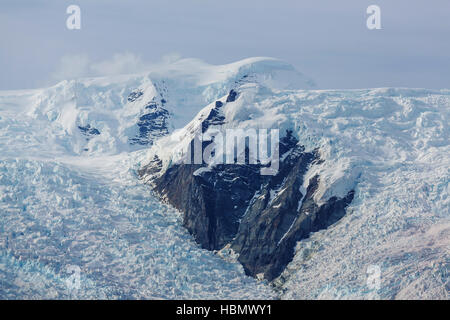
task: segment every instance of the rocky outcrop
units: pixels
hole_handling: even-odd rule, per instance
[[[79,130],[86,136],[88,137],[98,135],[100,135],[100,131],[97,129],[93,127],[92,128],[90,124],[85,125],[87,126],[78,125]]]
[[[184,225],[202,247],[211,250],[220,250],[226,247],[234,251],[247,274],[272,280],[278,277],[294,256],[294,249],[297,242],[308,237],[311,233],[328,227],[345,215],[345,209],[352,201],[354,192],[350,191],[344,198],[333,197],[320,204],[314,199],[321,176],[314,176],[308,181],[304,181],[307,172],[310,167],[321,162],[318,150],[307,153],[289,129],[280,140],[279,145],[280,160],[278,173],[273,176],[260,175],[261,163],[249,165],[247,149],[245,164],[220,164],[210,168],[204,164],[172,164],[166,171],[161,172],[161,161],[157,158],[139,171],[139,175],[151,183],[155,191],[164,199],[184,214]],[[201,124],[203,133],[211,126],[220,126],[227,121],[220,110],[224,104],[218,101]],[[232,90],[225,101],[233,102],[239,94]],[[208,144],[204,142],[203,149]]]
[[[155,138],[161,137],[166,135],[169,133],[168,124],[168,119],[170,114],[168,110],[163,107],[165,101],[158,104],[154,101],[150,101],[144,108],[144,112],[139,118],[137,124],[139,131],[138,135],[130,140],[130,144],[151,145]]]
[[[226,100],[227,104],[229,102],[234,102],[236,100],[238,93],[233,89],[232,89],[229,94]]]
[[[133,90],[128,96],[127,100],[129,101],[127,102],[133,102],[137,100],[143,96],[143,91],[141,90]]]
[[[202,123],[202,132],[206,132],[209,127],[215,125],[220,125],[224,124],[225,117],[224,116],[221,112],[221,108],[223,107],[223,103],[220,101],[216,101],[215,103],[215,107],[211,110],[208,116]]]
[[[282,194],[269,204],[267,202],[269,192],[265,189],[260,197],[250,206],[247,214],[240,225],[239,230],[231,246],[234,251],[239,254],[239,259],[248,274],[253,275],[263,274],[266,279],[272,280],[280,275],[286,266],[293,258],[296,242],[308,237],[310,233],[327,228],[344,216],[346,207],[352,201],[354,192],[352,191],[344,198],[340,199],[333,197],[319,207],[314,201],[313,196],[318,184],[318,176],[311,179],[305,196],[298,191],[297,187],[301,181],[301,176],[296,176],[302,169],[301,160],[286,178]]]

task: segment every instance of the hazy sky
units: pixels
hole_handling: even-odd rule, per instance
[[[291,63],[299,70],[314,79],[320,88],[353,88],[398,86],[405,87],[450,88],[450,0],[370,0],[278,0],[274,1],[260,0],[70,0],[0,0],[0,90],[41,87],[56,83],[60,79],[80,76],[140,71],[150,64],[177,56],[199,58],[209,63],[222,64],[253,56],[269,56],[279,58]],[[81,30],[67,30],[66,25],[66,9],[71,3],[81,7]],[[381,7],[381,30],[368,30],[366,8],[373,3]]]

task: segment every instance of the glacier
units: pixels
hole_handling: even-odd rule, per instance
[[[449,139],[450,90],[391,88],[348,90],[315,90],[313,81],[286,63],[271,58],[253,58],[222,66],[215,66],[193,59],[184,59],[142,74],[64,81],[50,88],[0,92],[0,297],[7,299],[27,298],[134,299],[212,298],[227,299],[393,299],[409,298],[448,299],[450,285],[448,276],[450,240],[449,183],[450,154]],[[305,175],[310,178],[319,173],[322,178],[314,196],[319,204],[334,195],[344,196],[349,190],[355,189],[355,196],[344,217],[329,228],[314,233],[297,244],[294,257],[281,275],[270,284],[245,275],[241,265],[233,259],[222,259],[221,255],[200,248],[182,226],[180,213],[159,200],[137,177],[136,172],[156,153],[167,167],[177,160],[174,151],[186,141],[187,131],[214,107],[214,102],[226,96],[231,89],[239,90],[239,98],[224,108],[229,128],[267,128],[292,129],[297,139],[309,151],[319,148],[324,162],[311,167]],[[165,130],[148,132],[148,139],[135,144],[129,143],[140,134],[139,119],[148,114],[149,102],[167,111],[158,121]],[[81,287],[74,291],[67,288],[70,266],[79,266]],[[368,287],[368,267],[378,265],[381,271],[379,289]]]

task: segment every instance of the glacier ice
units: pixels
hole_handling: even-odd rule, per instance
[[[312,82],[287,64],[274,59],[254,58],[223,66],[212,66],[193,59],[185,59],[146,74],[65,81],[45,89],[0,92],[0,298],[25,298],[235,298],[339,298],[448,298],[449,280],[448,276],[450,239],[449,190],[450,147],[449,138],[450,90],[388,88],[353,90],[312,90]],[[355,187],[355,198],[344,218],[328,229],[316,233],[297,245],[295,258],[276,282],[276,293],[266,284],[245,276],[240,265],[199,248],[181,226],[179,213],[158,201],[134,176],[134,172],[156,151],[167,166],[173,159],[172,148],[183,142],[187,132],[217,100],[224,99],[231,89],[239,90],[239,98],[225,107],[229,127],[292,129],[302,145],[311,150],[320,147],[324,163],[310,168],[309,177],[320,172],[322,186],[316,195],[318,201],[334,195],[343,195]],[[153,147],[128,143],[138,132],[137,122],[151,99],[162,100],[171,116],[168,130],[174,135],[156,139]],[[79,266],[81,289],[67,292],[68,266]],[[367,287],[367,268],[377,264],[381,270],[380,290]],[[87,137],[79,128],[89,126],[100,133]]]

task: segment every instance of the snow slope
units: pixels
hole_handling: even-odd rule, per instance
[[[273,59],[254,58],[223,66],[211,66],[197,60],[185,59],[140,75],[65,81],[47,89],[0,92],[0,298],[66,298],[72,296],[83,298],[273,298],[275,293],[264,284],[246,277],[238,264],[224,261],[211,253],[200,249],[181,226],[179,214],[153,197],[147,188],[137,182],[134,172],[156,152],[169,164],[175,155],[173,151],[191,125],[195,125],[216,100],[223,99],[232,88],[239,92],[238,100],[226,105],[224,111],[230,128],[268,128],[291,129],[308,151],[320,147],[323,163],[310,168],[307,176],[322,175],[321,186],[315,196],[317,201],[355,189],[356,193],[347,215],[335,225],[298,244],[296,256],[276,284],[282,298],[448,298],[449,282],[448,278],[450,223],[448,191],[450,159],[449,135],[450,91],[416,89],[310,90],[312,82],[285,63]],[[169,129],[174,135],[156,141],[153,147],[129,144],[139,131],[137,123],[149,101],[162,101],[169,112]],[[81,270],[81,290],[67,292],[68,266],[78,266]],[[368,268],[373,265],[380,267],[380,287],[375,289],[368,285]],[[100,133],[87,136],[80,128],[89,126]],[[132,92],[141,92],[136,99],[129,99]]]

